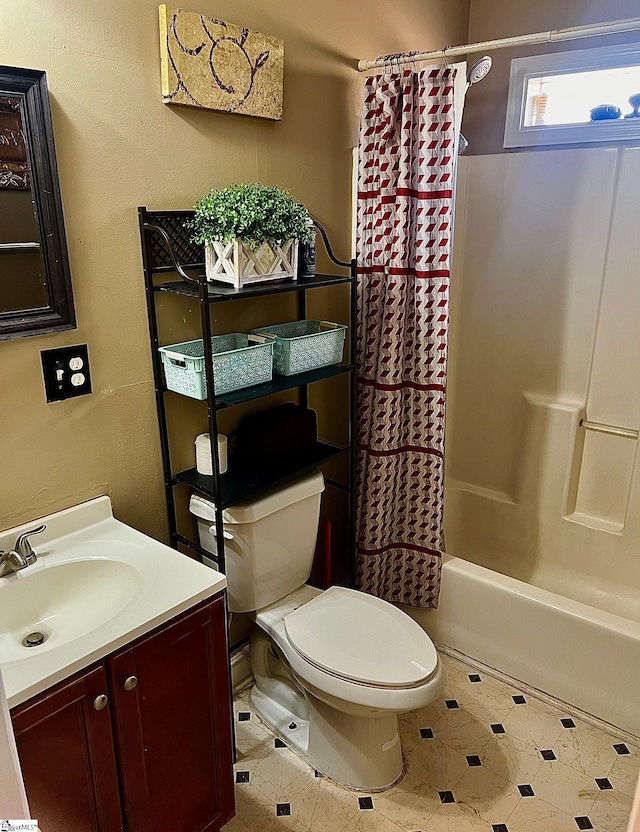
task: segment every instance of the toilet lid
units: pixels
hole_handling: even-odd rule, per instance
[[[437,653],[425,631],[409,616],[391,604],[373,596],[342,587],[331,587],[284,617],[284,625],[289,642],[300,655],[311,663],[341,678],[378,687],[414,687],[426,681],[437,668]]]

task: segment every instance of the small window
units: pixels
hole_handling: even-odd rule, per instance
[[[622,46],[558,53],[515,59],[511,63],[511,69],[504,146],[511,147],[640,139],[640,43]]]

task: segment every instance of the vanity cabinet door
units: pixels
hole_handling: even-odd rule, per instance
[[[157,832],[162,829],[184,832],[213,832],[220,829],[234,814],[230,685],[225,621],[226,611],[224,596],[219,596],[128,646],[107,659],[110,684],[114,699],[113,716],[127,832]]]
[[[58,685],[12,711],[12,721],[31,814],[45,832],[115,832],[122,829],[121,813],[115,757],[109,708],[102,696],[108,695],[105,667],[100,665]]]

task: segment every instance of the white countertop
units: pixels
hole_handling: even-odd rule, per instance
[[[226,587],[225,576],[116,520],[108,497],[101,497],[0,534],[0,549],[12,549],[17,535],[45,522],[48,530],[32,538],[32,544],[39,557],[37,563],[0,580],[0,665],[9,707],[14,707],[146,633]],[[48,641],[37,647],[25,648],[20,639],[36,628],[48,634]]]

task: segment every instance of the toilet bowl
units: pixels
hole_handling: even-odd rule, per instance
[[[429,705],[442,691],[445,681],[442,665],[430,639],[410,617],[387,602],[350,589],[334,586],[324,592],[307,585],[257,613],[249,651],[255,682],[250,701],[259,716],[316,769],[341,784],[366,791],[379,791],[390,787],[402,777],[403,763],[397,714]]]
[[[259,500],[224,512],[225,542],[230,609],[254,613],[255,622],[250,641],[250,659],[255,681],[251,694],[252,705],[259,717],[314,768],[342,785],[371,792],[389,788],[403,776],[403,762],[397,714],[426,706],[440,695],[445,683],[442,665],[430,638],[414,620],[387,601],[338,585],[323,591],[305,584],[313,559],[323,481],[319,473]],[[201,545],[215,553],[215,507],[194,496],[190,508],[198,518]]]

